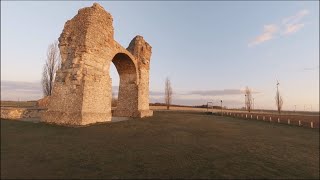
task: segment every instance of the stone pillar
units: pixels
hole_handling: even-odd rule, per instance
[[[139,99],[138,103],[139,117],[153,116],[153,110],[152,112],[149,108],[149,80],[150,60],[152,51],[152,47],[144,40],[142,36],[136,36],[130,43],[127,49],[132,55],[136,58],[138,67],[138,78],[139,76],[138,91]]]
[[[43,113],[42,120],[46,122],[50,122],[60,124],[83,125],[98,122],[107,121],[111,121],[111,80],[109,76],[109,66],[111,62],[113,51],[112,47],[114,46],[112,20],[111,15],[104,10],[99,4],[95,3],[92,7],[84,8],[79,10],[77,15],[72,19],[66,22],[64,29],[59,39],[59,46],[61,55],[62,63],[61,69],[57,71],[53,92],[48,107],[48,111]]]

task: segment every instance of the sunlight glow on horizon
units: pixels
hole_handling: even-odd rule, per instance
[[[115,38],[123,47],[127,47],[132,38],[139,33],[152,47],[152,51],[150,74],[150,91],[155,93],[149,97],[152,102],[163,102],[163,98],[159,94],[164,91],[164,81],[167,76],[171,79],[174,92],[173,103],[179,103],[189,105],[197,105],[204,104],[208,101],[224,99],[227,106],[239,108],[243,106],[244,99],[242,94],[222,94],[224,90],[240,90],[247,86],[260,93],[254,94],[256,106],[267,109],[275,109],[275,84],[277,79],[281,82],[280,89],[284,99],[284,110],[302,110],[306,109],[319,110],[319,2],[217,2],[213,1],[195,2],[132,2],[100,1],[101,5],[112,14],[115,34]],[[71,1],[63,2],[17,2],[1,1],[1,100],[32,100],[42,96],[40,86],[34,85],[39,82],[48,44],[59,38],[65,22],[75,16],[79,8],[93,5],[93,2],[85,1],[75,2]],[[5,82],[12,82],[18,81],[35,83],[28,89],[21,89],[20,85],[5,86]],[[113,65],[111,65],[110,74],[114,86],[119,85],[119,77]],[[193,92],[204,91],[203,95]],[[215,92],[220,94],[209,94]]]

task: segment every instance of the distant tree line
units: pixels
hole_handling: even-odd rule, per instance
[[[245,108],[249,113],[253,109],[253,105],[252,90],[247,86],[245,90]],[[281,114],[282,109],[283,105],[283,98],[281,94],[280,95],[279,87],[278,87],[280,83],[277,80],[277,84],[275,100],[278,113]]]

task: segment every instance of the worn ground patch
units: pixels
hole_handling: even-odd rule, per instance
[[[319,134],[318,129],[314,129],[268,123],[261,121],[250,121],[227,117],[212,116],[197,112],[155,112],[155,116],[142,119],[137,119],[113,123],[99,124],[78,128],[64,127],[42,123],[34,123],[17,121],[1,120],[1,178],[108,178],[291,178],[319,178]]]

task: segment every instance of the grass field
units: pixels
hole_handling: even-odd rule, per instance
[[[1,120],[1,178],[27,178],[31,179],[58,178],[273,178],[305,178],[319,179],[319,129],[313,129],[269,123],[261,121],[250,121],[227,117],[212,116],[197,112],[155,112],[153,117],[142,119],[137,119],[113,123],[98,124],[86,127],[76,128],[64,127],[40,123],[34,123],[17,121]]]
[[[38,104],[37,103],[36,101],[1,101],[1,107],[34,107]]]

